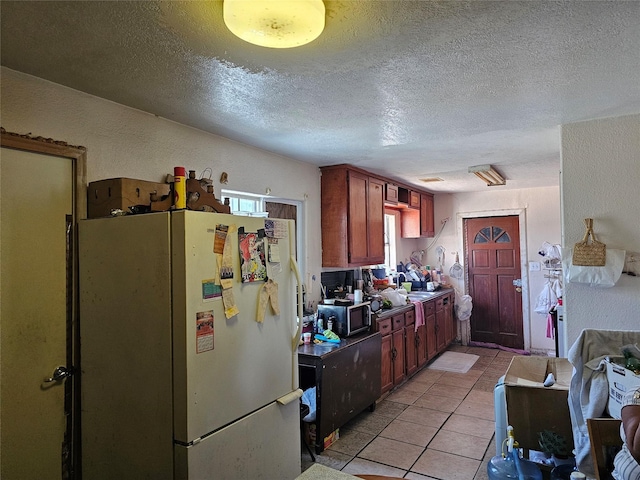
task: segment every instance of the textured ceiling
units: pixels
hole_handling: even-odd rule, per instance
[[[222,2],[80,1],[1,1],[1,65],[276,153],[320,165],[348,163],[437,192],[474,191],[488,188],[466,170],[471,165],[491,163],[509,180],[505,189],[557,185],[560,160],[560,124],[640,112],[640,1],[412,1],[326,0],[326,29],[314,43],[293,49],[267,49],[251,45],[233,36],[222,23]],[[419,179],[440,177],[443,182],[424,184]]]

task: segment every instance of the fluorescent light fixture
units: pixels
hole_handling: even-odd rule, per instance
[[[272,48],[291,48],[306,44],[317,38],[323,31],[325,24],[325,6],[322,0],[224,0],[223,7],[223,19],[230,31],[240,38],[255,45]]]
[[[480,165],[476,166],[469,167],[468,172],[473,173],[487,184],[487,186],[492,186],[505,185],[506,181],[504,177],[499,173],[490,165]]]

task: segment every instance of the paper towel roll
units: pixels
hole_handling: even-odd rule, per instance
[[[363,294],[362,290],[358,289],[354,291],[354,304],[357,304],[362,302],[363,300]]]

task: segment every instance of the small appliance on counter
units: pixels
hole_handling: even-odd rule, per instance
[[[324,326],[330,317],[334,317],[332,331],[341,337],[348,337],[369,329],[371,325],[371,306],[369,302],[364,302],[356,304],[352,302],[340,302],[336,299],[333,305],[322,304],[318,305],[318,322],[322,317]]]

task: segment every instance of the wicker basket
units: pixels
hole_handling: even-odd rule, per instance
[[[606,244],[598,241],[593,231],[593,219],[589,218],[584,220],[586,227],[586,231],[583,240],[574,245],[572,259],[572,264],[578,266],[604,266],[606,261]],[[589,243],[589,237],[591,237],[591,243]]]

